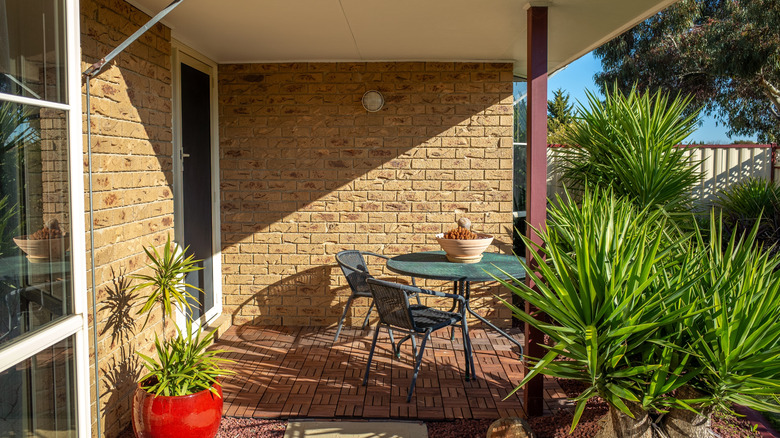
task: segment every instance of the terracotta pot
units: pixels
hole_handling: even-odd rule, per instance
[[[213,387],[218,391],[219,397],[207,389],[194,394],[183,396],[155,396],[142,389],[139,383],[133,399],[132,420],[133,429],[137,438],[213,438],[217,433],[221,420],[223,403],[221,386],[216,383]]]
[[[443,234],[441,233],[435,236],[443,251],[445,251],[447,259],[451,262],[462,263],[478,263],[482,258],[482,254],[489,246],[493,240],[493,236],[482,234],[478,234],[479,238],[466,240],[447,239],[443,238]]]
[[[64,253],[68,250],[69,242],[69,236],[61,237],[50,239],[28,239],[27,235],[12,238],[15,243],[27,256],[30,261],[34,263],[43,262],[53,260],[62,260]]]

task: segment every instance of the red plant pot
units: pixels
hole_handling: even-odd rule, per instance
[[[139,384],[133,399],[132,422],[134,432],[137,438],[213,438],[217,433],[221,421],[223,404],[221,385],[214,384],[213,388],[218,392],[219,397],[207,389],[194,394],[183,396],[156,396],[145,391]]]

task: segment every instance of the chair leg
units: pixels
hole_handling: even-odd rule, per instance
[[[372,301],[368,311],[363,323],[361,327],[361,329],[365,329],[365,328],[369,321],[370,316],[374,306],[374,303],[372,299]]]
[[[337,342],[342,328],[343,323],[350,307],[351,303],[354,298],[354,295],[351,295],[348,299],[344,310],[338,324],[337,331],[334,338],[334,343]]]
[[[420,350],[416,360],[413,377],[409,390],[407,398],[407,403],[409,403],[411,399],[416,383],[417,378],[427,340],[430,336],[431,332],[430,330],[426,330],[425,334],[422,341]]]
[[[381,324],[377,324],[374,335],[372,344],[367,362],[366,369],[363,381],[363,386],[366,386],[369,375],[371,363],[375,349],[376,344],[378,339],[378,336],[382,326]]]
[[[413,352],[413,357],[415,357],[416,359],[417,353],[417,349],[416,336],[413,332],[413,334],[411,334],[411,340]]]

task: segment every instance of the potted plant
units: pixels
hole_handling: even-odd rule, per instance
[[[191,438],[213,438],[216,434],[221,420],[223,403],[221,386],[217,378],[233,373],[219,365],[230,360],[218,356],[225,351],[207,349],[213,339],[214,331],[203,336],[200,329],[194,331],[188,320],[184,332],[177,327],[177,337],[161,340],[155,334],[155,349],[157,358],[138,353],[143,360],[148,373],[140,379],[133,400],[132,420],[134,432],[138,438],[186,437]],[[175,249],[169,237],[161,254],[154,248],[144,248],[150,262],[147,266],[152,270],[152,275],[134,275],[135,279],[142,280],[133,290],[148,291],[139,314],[146,313],[146,324],[154,307],[159,306],[162,312],[164,328],[167,319],[172,318],[174,308],[190,308],[189,300],[196,300],[188,289],[200,290],[184,282],[184,278],[187,273],[199,270],[192,255],[185,257],[186,247],[183,252]]]

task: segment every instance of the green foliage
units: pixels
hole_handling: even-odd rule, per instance
[[[570,96],[561,89],[558,89],[553,92],[553,99],[548,101],[548,131],[547,135],[549,144],[561,144],[564,137],[564,131],[574,124],[575,119],[574,106],[570,102]]]
[[[217,377],[232,374],[232,371],[220,368],[220,364],[230,360],[218,357],[222,350],[207,350],[213,339],[214,331],[201,338],[200,328],[193,334],[192,325],[188,318],[184,334],[177,326],[177,338],[162,341],[155,335],[156,360],[137,351],[150,372],[141,379],[141,386],[154,395],[175,396],[188,395],[206,389],[216,392],[212,387]],[[184,282],[185,274],[203,269],[195,265],[199,260],[194,260],[192,255],[185,257],[187,250],[176,252],[169,235],[161,255],[154,247],[144,249],[150,262],[147,266],[152,270],[152,275],[134,275],[133,278],[143,281],[131,289],[131,293],[138,292],[150,289],[140,313],[147,313],[145,325],[154,306],[159,304],[164,317],[172,318],[175,302],[182,309],[189,308],[188,298],[197,301],[186,288],[199,289]]]
[[[696,298],[693,287],[697,279],[697,255],[687,249],[687,239],[671,237],[662,232],[664,217],[659,210],[638,210],[630,201],[607,192],[585,190],[581,209],[568,195],[551,208],[546,230],[538,231],[544,245],[538,246],[526,239],[526,243],[547,260],[533,268],[524,263],[526,270],[540,275],[544,281],[537,283],[538,292],[519,281],[502,283],[523,299],[549,316],[551,322],[544,322],[505,301],[516,317],[546,333],[554,343],[543,358],[527,358],[533,367],[520,384],[518,389],[539,373],[582,381],[590,385],[578,398],[572,429],[579,420],[588,399],[598,396],[631,417],[627,404],[638,404],[645,408],[662,408],[680,402],[667,395],[696,376],[699,370],[690,367],[690,354],[670,342],[695,311]],[[554,360],[563,355],[567,360]]]
[[[780,251],[777,243],[780,238],[780,186],[767,180],[756,178],[751,178],[731,186],[719,195],[715,205],[720,210],[724,231],[724,241],[728,240],[728,237],[735,234],[739,236],[749,232],[756,226],[756,236],[754,243],[773,253]]]
[[[527,141],[527,100],[522,100],[513,106],[513,114],[514,120],[513,127],[513,143],[523,143]]]
[[[190,309],[189,299],[198,301],[187,289],[202,290],[196,287],[183,282],[187,273],[202,269],[196,265],[199,260],[195,260],[193,255],[185,256],[187,248],[180,252],[176,251],[172,243],[169,235],[161,255],[155,247],[143,248],[149,260],[147,267],[152,270],[152,275],[139,274],[131,277],[142,282],[132,288],[132,292],[138,292],[150,289],[149,293],[145,297],[144,305],[137,314],[147,313],[147,317],[144,326],[148,321],[151,310],[155,305],[159,304],[163,315],[169,318],[173,316],[173,304],[178,304],[181,309]]]
[[[703,107],[707,115],[712,115],[729,126],[729,135],[757,135],[760,141],[777,142],[780,138],[780,32],[780,2],[772,0],[731,1],[713,0],[681,0],[598,49],[594,52],[601,60],[603,72],[595,76],[597,83],[607,86],[617,82],[625,92],[637,84],[642,91],[667,90],[692,95],[694,107]]]
[[[731,186],[719,195],[715,205],[726,215],[727,224],[740,226],[743,230],[752,228],[754,223],[760,220],[762,225],[776,230],[780,225],[780,186],[768,180],[757,178],[750,178]]]
[[[207,350],[214,335],[214,331],[201,338],[202,330],[198,329],[193,336],[192,324],[188,320],[185,334],[177,328],[178,335],[175,339],[160,341],[155,335],[155,347],[157,354],[157,360],[138,352],[138,355],[145,361],[144,365],[150,372],[141,378],[141,386],[148,392],[156,395],[169,396],[182,396],[192,394],[207,389],[214,393],[219,394],[213,387],[218,377],[233,374],[230,370],[221,368],[219,364],[232,361],[217,356],[227,351],[221,350]]]
[[[39,136],[38,131],[31,126],[30,122],[37,117],[37,112],[31,108],[18,104],[10,102],[0,102],[0,149],[3,153],[22,146],[26,144],[35,142],[39,140]]]
[[[9,196],[7,195],[0,199],[0,256],[3,256],[11,253],[11,252],[16,246],[13,242],[13,238],[17,233],[18,227],[14,226],[13,219],[18,213],[17,205],[9,206]]]
[[[690,202],[690,189],[700,178],[696,162],[689,161],[683,149],[675,147],[693,132],[698,120],[698,114],[683,115],[692,99],[677,97],[671,100],[668,95],[660,92],[641,95],[633,89],[626,95],[616,89],[606,93],[605,101],[601,102],[594,94],[587,92],[587,107],[582,105],[579,110],[580,116],[565,134],[565,143],[579,147],[561,148],[560,163],[564,183],[571,188],[581,189],[588,185],[611,188],[617,196],[629,198],[641,208],[656,207],[671,211],[685,210]]]
[[[758,230],[757,224],[749,234],[738,237],[735,232],[724,246],[723,232],[713,212],[709,246],[699,234],[698,243],[707,253],[703,276],[697,287],[704,313],[694,317],[688,328],[693,351],[704,369],[691,384],[708,396],[703,402],[728,410],[733,402],[758,410],[780,413],[780,300],[780,254],[773,255],[754,244]]]

